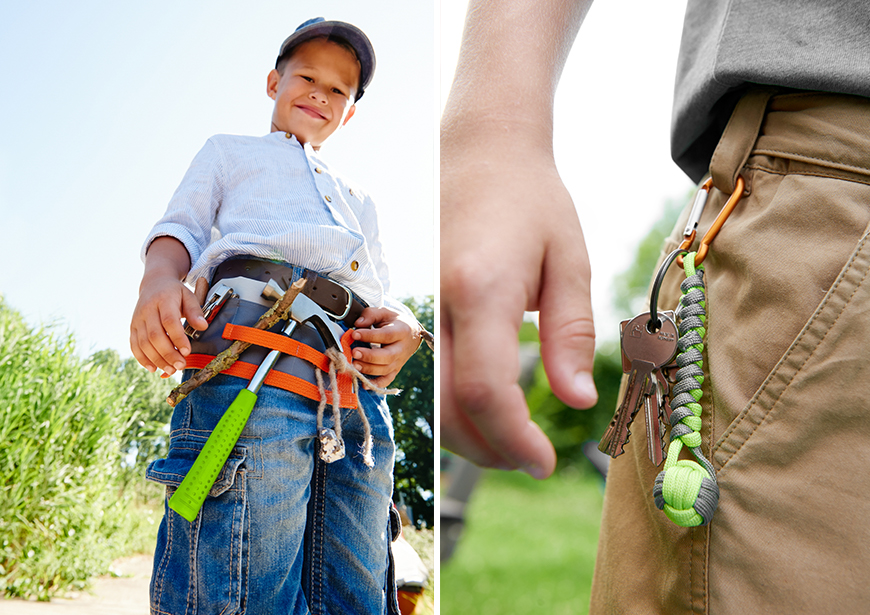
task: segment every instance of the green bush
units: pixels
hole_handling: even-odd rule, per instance
[[[50,328],[33,329],[0,298],[0,486],[0,593],[10,597],[46,599],[69,590],[83,588],[91,576],[105,572],[112,559],[127,551],[146,515],[137,514],[145,492],[140,477],[142,460],[165,445],[162,437],[168,406],[163,401],[171,384],[137,367],[132,360],[121,362],[113,351],[103,351],[85,360],[77,356],[73,336],[60,334]]]

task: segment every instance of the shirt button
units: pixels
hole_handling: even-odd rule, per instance
[[[286,132],[285,134],[285,138],[290,139],[292,138],[292,134],[290,132]]]
[[[324,197],[327,202],[331,202],[332,200],[330,196],[329,195],[325,195]]]
[[[352,261],[351,266],[352,271],[356,271],[359,269],[359,265],[358,261],[354,261],[356,260]]]
[[[323,169],[320,167],[316,167],[315,170],[318,174],[322,174],[323,173]]]

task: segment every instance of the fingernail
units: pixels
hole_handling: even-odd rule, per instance
[[[182,348],[179,350],[181,354],[185,356],[189,355],[190,351],[190,350],[186,348]]]
[[[575,391],[581,396],[587,398],[590,406],[595,404],[598,399],[598,394],[594,382],[592,374],[588,372],[580,372],[575,375],[574,382]]]
[[[183,370],[185,366],[185,362],[181,361],[179,361],[174,364],[174,366],[178,371]]]
[[[543,468],[535,464],[529,464],[522,467],[521,470],[537,480],[541,480],[546,479],[547,475]]]

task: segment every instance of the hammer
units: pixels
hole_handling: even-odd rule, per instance
[[[194,521],[209,491],[239,438],[257,400],[257,394],[270,370],[274,367],[281,353],[277,350],[271,350],[256,371],[246,388],[242,389],[221,418],[206,442],[190,470],[169,501],[169,507],[190,522]],[[326,346],[341,348],[342,329],[329,318],[321,308],[308,297],[300,293],[290,306],[288,321],[281,332],[290,338],[299,325],[307,322],[312,324],[318,332]],[[277,285],[271,280],[262,293],[267,298],[271,297],[269,287],[274,292]]]

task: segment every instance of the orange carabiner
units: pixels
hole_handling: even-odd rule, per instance
[[[710,245],[742,197],[745,184],[742,176],[737,176],[735,189],[707,232],[700,242],[695,259],[696,266],[702,263],[706,256]],[[689,222],[684,233],[684,239],[678,248],[687,251],[695,240],[697,223],[701,216],[707,195],[712,187],[712,177],[702,185],[690,214]],[[683,266],[683,258],[681,254],[677,259],[678,265]]]

